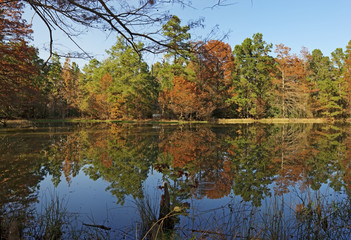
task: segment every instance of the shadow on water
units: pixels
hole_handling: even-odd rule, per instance
[[[344,239],[351,237],[350,201],[351,179],[351,129],[349,125],[300,124],[176,125],[124,124],[109,123],[105,124],[73,124],[58,126],[46,126],[24,131],[0,132],[0,184],[0,239],[149,239]],[[93,205],[93,190],[101,189],[102,183],[108,196],[102,201],[115,201],[111,208],[124,209],[133,220],[127,223],[126,217],[108,221],[87,216],[70,205],[71,193],[79,190],[81,176],[85,176],[92,196],[79,201],[88,202]],[[45,181],[50,181],[57,191],[46,203],[37,196],[45,194],[40,186]],[[59,195],[64,185],[67,190],[67,202]]]

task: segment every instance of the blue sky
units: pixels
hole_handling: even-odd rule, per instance
[[[258,32],[263,33],[263,39],[268,43],[278,44],[282,43],[287,46],[292,48],[293,52],[298,53],[304,45],[311,51],[314,49],[321,49],[324,55],[330,56],[330,53],[337,48],[344,48],[351,39],[351,0],[231,0],[224,2],[231,5],[219,7],[212,9],[206,7],[211,5],[217,0],[193,0],[193,8],[182,9],[176,8],[171,8],[171,12],[180,17],[184,26],[189,20],[201,17],[205,17],[205,28],[201,29],[195,29],[191,31],[193,37],[197,38],[201,36],[205,37],[210,32],[212,28],[218,25],[218,30],[217,35],[220,36],[229,32],[229,37],[223,41],[229,43],[234,49],[234,46],[241,43],[245,38],[249,37]],[[105,33],[97,31],[90,31],[90,32],[77,38],[77,42],[88,52],[93,54],[97,59],[102,60],[105,56],[105,50],[111,47],[115,41],[115,35],[106,36]],[[34,17],[33,25],[34,33],[34,45],[40,49],[40,54],[44,59],[48,54],[42,49],[44,45],[48,45],[49,38],[47,30],[37,17]],[[54,39],[60,44],[59,48],[62,50],[76,50],[71,42],[60,33],[54,32]],[[158,60],[158,56],[147,55],[146,58],[150,64]],[[79,60],[75,60],[83,67],[85,61]]]

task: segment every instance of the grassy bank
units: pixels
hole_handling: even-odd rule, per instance
[[[270,118],[268,119],[219,119],[218,118],[217,123],[222,124],[232,124],[251,123],[260,123],[277,124],[296,123],[331,123],[335,122],[335,121],[331,119],[319,118]]]
[[[169,124],[175,124],[196,123],[207,123],[207,121],[193,121],[173,120],[169,120],[161,119],[157,120],[151,119],[130,119],[114,120],[108,119],[104,120],[94,119],[81,119],[77,118],[75,119],[43,119],[31,120],[32,122],[36,123],[40,123],[61,122],[70,122],[91,123],[148,123]]]
[[[151,119],[141,120],[105,120],[93,119],[75,118],[73,119],[38,119],[24,120],[26,119],[20,120],[7,120],[3,122],[5,123],[0,123],[0,128],[4,127],[9,128],[31,128],[36,127],[36,124],[45,123],[138,123],[161,124],[180,124],[203,123],[209,123],[206,121],[193,121],[171,120],[166,120],[162,119],[156,120]]]

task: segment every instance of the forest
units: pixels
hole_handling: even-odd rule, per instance
[[[68,57],[63,58],[54,53],[48,62],[39,57],[39,52],[32,44],[32,28],[22,17],[24,4],[16,1],[9,1],[3,8],[0,15],[0,122],[8,119],[75,118],[104,119],[151,119],[153,114],[160,114],[163,119],[206,120],[221,118],[312,118],[345,119],[351,116],[351,40],[345,48],[338,48],[328,56],[324,56],[321,50],[317,49],[310,51],[304,47],[298,56],[289,47],[282,44],[273,44],[265,42],[261,33],[257,33],[238,44],[232,46],[222,40],[211,40],[204,42],[192,41],[190,32],[191,26],[182,24],[180,19],[174,15],[162,27],[162,33],[169,46],[163,56],[163,60],[149,66],[142,56],[143,42],[131,46],[122,35],[116,38],[116,44],[106,51],[108,57],[101,61],[93,59],[81,69]]]

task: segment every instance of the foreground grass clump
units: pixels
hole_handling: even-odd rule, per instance
[[[79,219],[79,214],[69,212],[66,206],[68,202],[57,196],[51,196],[51,199],[44,203],[40,211],[33,208],[23,208],[15,211],[0,209],[0,239],[37,239],[50,240],[69,239],[73,240],[86,239],[116,239],[112,237],[109,232],[110,228],[104,227],[100,227],[103,225],[91,224],[86,224]]]

